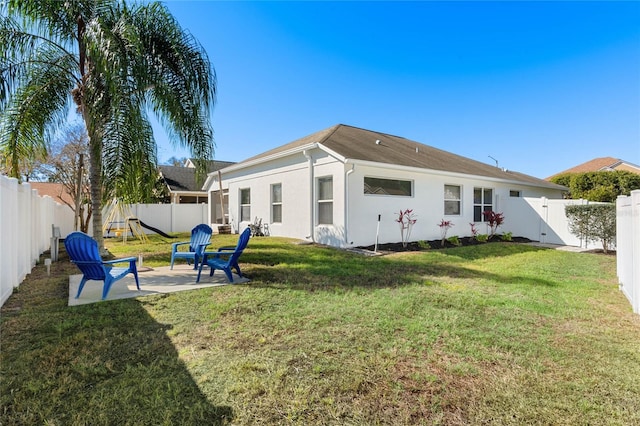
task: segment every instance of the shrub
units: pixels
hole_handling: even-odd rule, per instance
[[[498,227],[504,223],[504,217],[503,213],[497,213],[493,211],[484,211],[482,213],[485,219],[489,223],[490,231],[489,238],[493,237],[496,233]]]
[[[417,242],[419,248],[424,250],[431,249],[431,248],[430,244],[426,241],[425,240],[421,240]]]
[[[443,218],[438,226],[440,227],[441,231],[441,245],[444,246],[445,241],[447,238],[446,236],[449,229],[454,226],[453,222],[451,221],[445,221]]]
[[[615,245],[616,231],[616,208],[614,204],[602,204],[572,205],[565,207],[565,213],[569,220],[569,229],[571,233],[586,242],[600,242],[605,253]]]
[[[489,235],[487,234],[479,234],[475,237],[478,242],[487,242],[489,238]]]
[[[417,221],[414,214],[412,209],[407,209],[404,211],[400,210],[398,219],[395,220],[400,224],[401,239],[403,247],[406,247],[412,230],[413,226]]]
[[[630,195],[630,191],[636,189],[640,189],[640,175],[627,171],[616,170],[612,171],[603,171],[579,173],[569,173],[556,176],[551,179],[552,182],[569,187],[570,192],[569,198],[577,199],[582,198],[592,201],[607,202],[615,202],[618,195]]]
[[[476,238],[476,235],[477,237],[479,231],[478,230],[475,223],[469,223],[469,224],[471,228],[471,236],[472,238]]]
[[[447,241],[452,244],[452,245],[457,246],[461,245],[461,243],[458,236],[452,236],[448,238],[447,237]]]
[[[501,239],[504,241],[512,241],[512,232],[506,232],[502,234]]]

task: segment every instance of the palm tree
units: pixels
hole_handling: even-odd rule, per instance
[[[130,5],[118,0],[7,0],[3,8],[0,19],[0,149],[10,175],[19,178],[23,161],[44,157],[49,139],[67,122],[69,109],[75,106],[84,121],[89,138],[91,195],[93,214],[93,234],[103,252],[101,208],[104,200],[115,196],[130,202],[136,201],[152,191],[157,176],[156,146],[148,114],[156,115],[174,144],[187,147],[197,162],[198,171],[204,174],[207,160],[213,157],[213,132],[210,122],[210,109],[215,103],[215,73],[204,50],[191,34],[183,30],[165,6],[157,2],[140,5]]]

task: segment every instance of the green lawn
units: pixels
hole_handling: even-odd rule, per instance
[[[68,274],[77,272],[63,254],[49,277],[39,264],[1,310],[0,389],[0,424],[97,425],[314,424],[318,425],[433,424],[640,424],[640,320],[617,287],[614,256],[563,252],[510,243],[492,243],[479,246],[372,257],[270,237],[252,239],[240,262],[251,283],[67,308]],[[168,265],[171,239],[155,238],[149,243],[110,241],[106,245],[115,256],[144,254],[145,266]],[[235,244],[237,236],[214,236],[214,246]]]

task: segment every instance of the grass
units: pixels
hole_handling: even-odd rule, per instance
[[[252,239],[241,260],[250,283],[67,308],[68,274],[76,273],[63,254],[48,277],[39,264],[2,308],[0,366],[0,424],[92,425],[175,424],[351,424],[640,424],[640,320],[616,286],[615,257],[548,250],[519,244],[501,243],[372,257],[270,237]],[[148,243],[109,241],[106,245],[115,256],[144,254],[144,266],[168,265],[171,240],[155,237]],[[235,245],[236,236],[214,236],[214,246]]]

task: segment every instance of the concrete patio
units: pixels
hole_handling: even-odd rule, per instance
[[[189,264],[174,265],[173,271],[169,266],[150,268],[141,268],[138,273],[141,291],[137,290],[134,277],[130,274],[113,284],[105,301],[140,297],[150,295],[198,289],[226,285],[230,285],[223,271],[216,270],[213,276],[209,277],[210,269],[205,266],[202,272],[200,282],[196,283],[197,272]],[[69,276],[69,306],[75,306],[103,301],[101,299],[103,282],[90,280],[85,285],[79,299],[75,298],[81,280],[82,274],[78,274]],[[249,282],[249,279],[234,274],[234,284]]]

